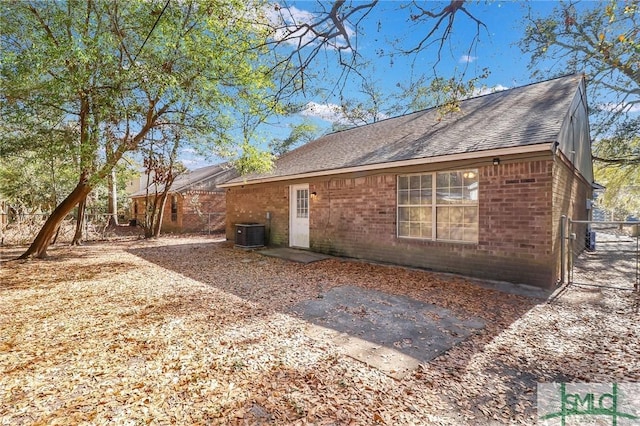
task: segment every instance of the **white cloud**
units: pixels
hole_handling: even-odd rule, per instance
[[[598,105],[598,108],[603,111],[613,112],[638,113],[640,112],[640,104],[633,104],[607,103]]]
[[[300,113],[302,115],[308,117],[313,117],[334,123],[347,124],[348,121],[342,112],[340,106],[335,104],[319,104],[315,102],[309,102]]]
[[[462,55],[459,60],[460,63],[469,63],[473,62],[479,58],[475,56],[466,55]]]
[[[473,96],[480,96],[497,92],[510,89],[509,88],[500,84],[490,87],[486,87],[476,88],[474,91]]]
[[[302,24],[312,24],[318,21],[318,15],[306,10],[299,9],[295,6],[287,7],[282,7],[278,4],[264,5],[264,12],[267,19],[270,24],[277,28],[274,37],[277,41],[282,41],[287,44],[296,46],[300,44],[304,45],[309,43],[316,44],[318,40],[313,41],[317,36],[312,32],[305,29],[299,29]],[[346,42],[341,38],[336,38],[329,42],[327,46],[335,48],[346,45]],[[355,36],[355,30],[345,22],[345,29],[349,38]],[[316,28],[316,31],[324,31],[329,29],[328,23]]]
[[[326,104],[319,104],[315,102],[309,102],[300,113],[302,115],[308,117],[318,118],[332,123],[344,125],[354,125],[358,126],[389,118],[388,114],[379,113],[375,120],[371,114],[367,113],[362,113],[363,116],[357,119],[350,120],[342,111],[342,109],[339,105],[330,103]]]
[[[193,170],[211,165],[212,163],[204,158],[200,157],[196,158],[181,158],[180,160],[185,167],[189,170],[193,171]]]

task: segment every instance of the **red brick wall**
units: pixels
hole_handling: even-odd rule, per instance
[[[175,233],[190,232],[221,231],[225,229],[226,222],[225,218],[226,206],[226,199],[225,192],[203,192],[190,192],[182,194],[169,194],[164,208],[163,217],[162,232]],[[139,223],[144,220],[144,196],[134,200],[131,204],[131,216],[134,217],[134,203],[137,199],[138,205],[138,213],[137,218]],[[176,221],[172,221],[171,208],[172,196],[176,196],[177,206],[177,214]]]
[[[373,174],[368,176],[327,178],[309,181],[310,191],[318,194],[310,200],[310,244],[312,250],[338,255],[407,265],[506,281],[550,287],[555,279],[553,248],[552,185],[553,161],[544,159],[534,161],[516,160],[495,166],[488,164],[479,167],[479,244],[452,243],[396,238],[396,173]],[[265,223],[265,211],[271,211],[271,245],[288,245],[288,182],[278,184],[251,185],[244,188],[234,187],[227,192],[227,238],[233,239],[235,223],[250,222]],[[411,169],[412,173],[422,171]]]
[[[480,228],[478,249],[480,253],[476,258],[477,263],[472,267],[480,269],[483,275],[498,274],[497,279],[546,287],[553,285],[552,246],[552,202],[551,198],[553,163],[550,159],[530,161],[506,162],[497,166],[483,167],[480,172],[479,221]]]
[[[213,231],[220,231],[225,230],[226,197],[224,192],[203,192],[199,193],[187,193],[182,196],[180,213],[182,230],[186,232],[192,232],[208,230]]]
[[[227,190],[226,232],[227,240],[235,241],[235,225],[239,223],[261,223],[266,225],[266,238],[268,244],[276,246],[288,246],[289,216],[289,183],[283,184],[261,185],[254,185],[243,188],[231,188]],[[270,213],[271,219],[266,218],[267,211]]]

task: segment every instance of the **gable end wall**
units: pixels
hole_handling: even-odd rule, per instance
[[[564,156],[559,154],[554,163],[553,198],[553,251],[555,262],[557,266],[555,275],[556,279],[560,279],[561,259],[561,216],[564,215],[573,220],[589,220],[590,216],[587,207],[587,200],[592,198],[592,188]],[[579,253],[584,250],[587,227],[585,224],[574,224],[571,229],[567,229],[567,234],[576,233],[576,240],[571,243],[570,249],[575,253]]]

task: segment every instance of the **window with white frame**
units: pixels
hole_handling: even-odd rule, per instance
[[[397,237],[464,242],[474,243],[478,241],[478,171],[474,169],[465,170],[405,175],[398,175],[397,196]]]

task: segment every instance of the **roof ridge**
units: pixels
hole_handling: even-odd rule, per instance
[[[301,149],[316,144],[316,142],[322,141],[325,137],[355,130],[384,123],[394,119],[405,118],[416,114],[427,113],[442,106],[442,104],[435,106],[391,117],[388,117],[374,122],[339,130],[334,131],[323,135],[284,154],[281,158]],[[580,76],[584,77],[584,73],[572,73],[555,77],[544,80],[529,83],[519,86],[511,87],[504,90],[493,92],[483,94],[467,98],[461,100],[461,103],[472,100],[505,93],[517,90],[521,90],[536,85],[546,83],[565,78]]]
[[[558,135],[569,107],[583,81],[579,74],[571,74],[466,99],[461,102],[462,112],[448,115],[444,119],[437,114],[437,107],[430,108],[378,121],[374,123],[324,135],[287,153],[276,160],[273,170],[267,173],[249,174],[233,180],[248,183],[254,180],[298,175],[304,173],[344,169],[405,161],[413,161],[447,155],[460,155],[505,148],[516,149],[538,144],[552,143]]]

